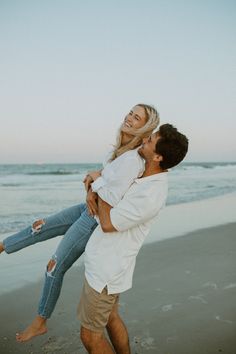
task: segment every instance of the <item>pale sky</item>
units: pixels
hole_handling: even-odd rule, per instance
[[[92,0],[75,0],[29,1],[0,0],[0,121],[0,163],[100,162],[115,140],[116,132],[126,113],[137,103],[142,102],[155,105],[160,114],[161,123],[172,123],[190,138],[190,148],[186,161],[236,161],[236,155],[236,49],[235,45],[236,29],[236,2],[228,0],[197,0],[193,1],[163,0]]]

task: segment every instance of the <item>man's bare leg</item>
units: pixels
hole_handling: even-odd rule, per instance
[[[80,337],[81,337],[82,342],[89,354],[114,354],[114,352],[111,346],[107,340],[104,336],[103,333],[94,332],[83,327],[81,327]]]
[[[5,250],[4,246],[2,242],[0,242],[0,254]]]
[[[118,313],[118,304],[116,304],[113,309],[109,317],[108,323],[106,327],[109,337],[112,343],[117,354],[129,354],[131,353],[129,343],[128,332],[125,325],[122,320]]]
[[[22,332],[16,334],[16,340],[19,342],[24,342],[28,341],[34,337],[37,336],[45,334],[47,331],[47,327],[46,325],[47,319],[44,318],[38,315],[39,316],[36,316],[32,323]]]

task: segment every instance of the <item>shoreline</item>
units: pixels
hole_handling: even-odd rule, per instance
[[[188,233],[204,229],[236,222],[236,214],[234,210],[236,203],[236,193],[234,192],[228,194],[217,196],[213,198],[179,204],[169,205],[162,210],[158,218],[154,223],[150,233],[146,239],[145,244],[153,243],[159,241],[182,236]]]
[[[228,224],[195,231],[182,236],[163,240],[159,242],[144,245],[137,258],[137,264],[134,275],[133,289],[121,295],[120,310],[122,317],[127,325],[130,337],[132,352],[139,354],[145,353],[156,354],[214,354],[220,352],[230,354],[235,354],[236,342],[235,336],[236,324],[235,302],[236,290],[236,263],[235,240],[236,223]],[[76,318],[76,309],[82,287],[84,267],[73,267],[65,278],[60,300],[50,321],[48,334],[36,338],[28,343],[22,344],[16,343],[14,334],[29,324],[35,314],[42,281],[34,283],[0,296],[1,310],[1,326],[0,347],[5,354],[12,353],[22,354],[29,353],[37,354],[42,353],[64,354],[85,353],[79,338],[79,322]]]

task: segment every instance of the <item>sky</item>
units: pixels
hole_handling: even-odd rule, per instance
[[[72,0],[28,1],[0,0],[0,163],[19,163],[100,162],[115,141],[117,130],[128,111],[137,103],[153,104],[160,113],[161,123],[171,123],[188,136],[190,146],[186,162],[211,161],[236,161],[236,45],[236,2],[229,0],[222,1],[216,0],[125,0]]]

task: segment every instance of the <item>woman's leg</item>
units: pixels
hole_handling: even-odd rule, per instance
[[[38,314],[30,326],[23,332],[17,336],[17,340],[22,342],[29,340],[33,337],[46,332],[46,322],[48,318],[50,318],[59,297],[65,272],[69,269],[72,265],[80,256],[84,251],[87,243],[97,224],[96,220],[88,214],[87,207],[79,218],[68,230],[59,245],[55,253],[52,257],[47,266],[47,269],[45,275],[45,280],[38,309]]]
[[[32,225],[19,232],[4,239],[2,243],[0,243],[0,253],[4,250],[9,254],[20,250],[33,244],[47,240],[60,235],[64,235],[71,226],[81,215],[84,210],[85,210],[86,204],[80,204],[65,209],[59,212],[50,216],[40,220],[36,220]]]

